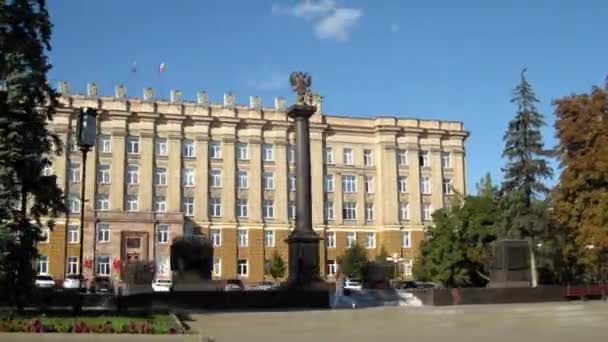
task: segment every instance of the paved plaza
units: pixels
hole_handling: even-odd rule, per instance
[[[218,313],[192,314],[190,325],[204,336],[212,337],[216,342],[230,342],[243,341],[252,342],[285,341],[294,342],[327,341],[357,342],[370,341],[466,341],[553,342],[562,341],[569,342],[608,341],[608,302],[581,302],[443,307],[391,307],[318,311]]]

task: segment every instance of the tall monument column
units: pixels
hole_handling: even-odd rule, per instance
[[[311,94],[309,89],[311,82],[310,76],[301,72],[293,72],[290,77],[290,82],[297,95],[297,102],[287,110],[288,116],[294,119],[296,135],[296,223],[295,228],[286,240],[289,245],[289,268],[288,285],[296,287],[304,287],[320,280],[319,271],[319,242],[321,238],[313,231],[312,220],[311,173],[309,119],[315,112],[316,108],[307,101]]]

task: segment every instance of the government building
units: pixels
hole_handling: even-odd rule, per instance
[[[39,244],[38,272],[62,279],[68,274],[78,273],[80,248],[84,248],[83,275],[89,279],[94,275],[108,275],[119,281],[124,264],[135,261],[149,261],[157,278],[171,278],[170,253],[171,242],[183,236],[203,235],[213,244],[213,279],[241,279],[246,283],[268,279],[267,264],[276,250],[287,263],[288,253],[286,239],[295,222],[295,135],[292,121],[286,114],[286,100],[276,97],[273,107],[263,107],[259,97],[251,96],[248,105],[237,105],[233,94],[226,93],[221,104],[210,103],[206,92],[198,92],[196,102],[181,101],[181,92],[173,89],[169,100],[156,99],[151,88],[144,89],[143,98],[128,98],[124,86],[117,86],[114,97],[98,96],[96,86],[89,83],[86,94],[71,94],[67,82],[61,82],[59,104],[51,126],[64,142],[62,154],[53,156],[53,165],[44,172],[55,175],[65,194],[69,214],[56,219],[56,225]],[[316,113],[311,117],[312,213],[314,229],[323,239],[320,250],[322,276],[331,282],[337,269],[336,261],[351,245],[360,244],[372,259],[383,249],[404,259],[399,267],[405,276],[410,276],[414,259],[433,211],[449,204],[455,193],[465,194],[465,141],[468,135],[461,122],[426,120],[388,116],[362,117],[336,116],[324,113],[321,96],[315,95]],[[83,107],[95,108],[97,113],[97,145],[88,153],[85,166],[75,140],[78,111]],[[83,246],[80,246],[80,191],[86,166]]]

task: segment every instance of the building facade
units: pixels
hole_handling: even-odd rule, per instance
[[[170,277],[170,247],[173,240],[182,236],[202,235],[212,240],[214,257],[213,278],[242,278],[246,283],[267,279],[266,265],[276,250],[287,263],[287,238],[295,220],[295,135],[292,121],[287,116],[284,98],[276,98],[274,108],[262,107],[259,97],[251,97],[248,106],[236,105],[233,94],[225,94],[222,104],[209,104],[206,92],[198,92],[196,102],[183,102],[179,91],[172,91],[170,100],[156,100],[150,88],[145,89],[143,98],[127,98],[125,87],[118,86],[114,97],[98,97],[95,85],[90,83],[86,95],[70,94],[67,83],[62,83],[59,90],[63,95],[51,126],[64,142],[63,154],[53,157],[53,167],[44,171],[55,174],[65,194],[69,214],[58,219],[55,227],[39,245],[39,271],[61,279],[67,274],[78,273],[80,188],[86,165],[86,184],[83,247],[83,274],[87,277],[97,274],[120,278],[124,264],[134,261],[147,261],[153,264],[157,277]],[[337,270],[336,262],[348,247],[358,244],[365,248],[372,259],[383,248],[390,254],[396,253],[404,259],[401,268],[408,275],[433,211],[448,204],[455,193],[465,193],[465,140],[468,135],[461,122],[452,122],[390,117],[360,118],[324,115],[320,96],[316,96],[317,112],[311,118],[312,209],[314,230],[324,238],[320,247],[322,275],[330,281]],[[82,106],[98,109],[98,140],[83,166],[81,153],[75,143],[77,113]]]

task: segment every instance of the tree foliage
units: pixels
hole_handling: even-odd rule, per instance
[[[562,170],[559,180],[553,194],[553,201],[555,220],[566,229],[573,242],[564,250],[566,259],[574,259],[583,269],[589,281],[608,281],[608,84],[606,88],[594,87],[590,93],[568,96],[555,100],[556,130],[559,141],[557,150]]]
[[[285,276],[286,268],[284,260],[282,258],[279,253],[275,250],[272,255],[270,262],[270,268],[269,272],[272,277],[275,281],[280,278],[282,278]]]
[[[40,235],[41,218],[55,215],[64,209],[62,197],[54,176],[43,175],[42,170],[51,164],[49,156],[52,152],[52,145],[61,146],[59,139],[48,130],[47,121],[52,119],[53,109],[56,104],[56,94],[48,84],[46,75],[50,67],[45,53],[50,50],[51,24],[44,0],[10,0],[0,2],[0,88],[0,243],[2,250],[0,257],[0,285],[5,294],[18,302],[27,296],[32,287],[34,272],[32,262],[37,255],[36,244]],[[52,229],[52,221],[47,223]]]
[[[449,209],[438,209],[433,215],[433,225],[429,228],[427,239],[421,243],[420,254],[414,265],[414,278],[425,281],[432,281],[447,287],[482,286],[487,282],[490,257],[490,243],[495,240],[496,207],[491,197],[481,196],[467,196],[462,203],[456,203]]]
[[[357,244],[352,247],[347,249],[344,254],[341,261],[341,272],[347,276],[362,277],[362,270],[365,265],[368,261],[367,253],[364,248]]]

